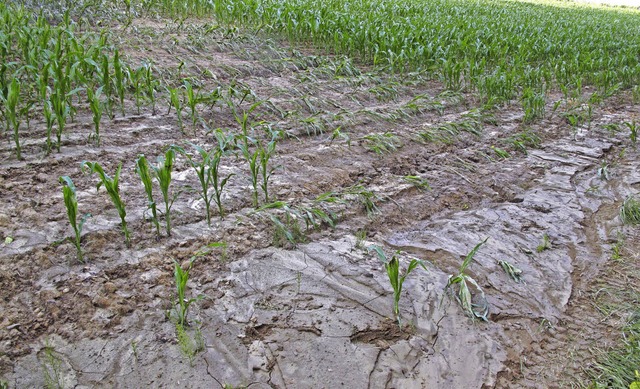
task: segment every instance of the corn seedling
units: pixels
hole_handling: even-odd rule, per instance
[[[489,239],[487,238],[475,246],[466,256],[459,270],[458,274],[449,276],[448,282],[445,288],[447,290],[458,284],[458,292],[456,295],[456,299],[468,316],[472,318],[479,318],[487,322],[488,307],[484,292],[482,289],[472,277],[465,273],[467,269],[470,265],[475,255],[482,245]],[[476,288],[477,292],[477,304],[473,303],[473,297],[470,289],[470,285]]]
[[[363,206],[369,217],[374,216],[379,210],[375,203],[377,201],[381,199],[374,193],[361,185],[358,184],[353,186],[346,189],[343,193],[345,195],[351,195],[356,196]]]
[[[52,106],[51,101],[47,99],[43,104],[43,113],[45,118],[46,128],[46,142],[45,147],[47,154],[50,153],[52,149],[51,136],[53,130],[53,126],[55,122],[55,119]]]
[[[271,141],[264,146],[260,142],[258,146],[259,156],[259,165],[262,177],[262,181],[260,185],[262,189],[265,196],[265,202],[269,203],[269,199],[268,184],[270,178],[272,174],[276,168],[269,167],[269,161],[275,152],[276,144],[276,140],[272,139]]]
[[[491,146],[491,148],[498,157],[502,159],[507,159],[511,157],[511,155],[506,151],[502,149],[498,148],[494,146]]]
[[[428,190],[432,190],[427,180],[418,176],[411,175],[403,176],[403,180],[412,185],[416,188],[422,191]]]
[[[58,152],[60,152],[61,144],[61,137],[66,125],[67,118],[70,112],[70,108],[67,102],[65,95],[60,93],[57,90],[52,93],[50,97],[51,105],[53,108],[56,117],[57,125],[56,135],[57,141],[56,147]]]
[[[406,278],[417,266],[421,266],[424,270],[428,270],[422,260],[412,259],[403,275],[400,274],[400,270],[399,251],[396,251],[389,260],[381,247],[377,246],[370,246],[368,251],[375,251],[378,257],[383,264],[389,279],[391,285],[393,289],[393,299],[394,297],[393,311],[399,326],[402,328],[400,314],[399,303],[401,296],[403,284]]]
[[[112,83],[110,69],[110,64],[108,56],[106,54],[102,56],[101,70],[101,74],[103,91],[105,95],[105,106],[108,115],[110,119],[114,119],[113,106],[112,108],[113,94]]]
[[[75,235],[74,242],[77,252],[78,260],[83,263],[84,262],[82,249],[81,246],[81,236],[83,227],[86,221],[92,215],[86,214],[81,217],[79,221],[77,220],[78,210],[78,206],[76,194],[76,189],[74,184],[70,177],[66,176],[63,176],[58,179],[63,185],[63,195],[69,221]]]
[[[624,122],[623,124],[629,128],[630,132],[630,139],[635,148],[635,146],[637,142],[638,129],[639,125],[635,121],[629,122]]]
[[[364,147],[371,151],[375,152],[377,154],[391,153],[401,146],[398,136],[390,132],[370,134],[363,137],[364,143]]]
[[[620,217],[623,223],[623,224],[627,224],[636,225],[640,224],[640,202],[633,196],[628,196],[623,203],[620,209]]]
[[[171,213],[170,215],[171,208],[179,193],[176,193],[172,199],[169,193],[169,189],[171,182],[171,177],[174,165],[175,157],[175,151],[173,147],[170,147],[163,156],[158,157],[158,161],[157,166],[151,166],[155,177],[158,181],[165,206],[165,213],[166,231],[168,236],[171,236]]]
[[[19,112],[17,108],[19,102],[21,85],[17,78],[13,78],[8,88],[7,99],[3,99],[6,106],[5,114],[7,121],[7,131],[13,130],[14,136],[14,140],[16,147],[16,154],[18,160],[22,159],[21,152],[21,148],[19,138],[19,128],[20,124],[19,119]]]
[[[182,133],[184,134],[184,128],[182,116],[182,112],[183,108],[182,104],[180,100],[180,88],[167,88],[170,96],[170,101],[169,110],[167,114],[169,113],[172,107],[174,107],[176,111],[179,126]]]
[[[522,99],[524,114],[523,123],[530,123],[536,120],[544,118],[545,110],[545,98],[544,94],[534,91],[533,88],[528,87],[523,90]]]
[[[334,130],[330,139],[330,143],[333,143],[336,139],[340,139],[344,140],[348,147],[352,146],[351,145],[351,140],[349,135],[345,132],[343,132],[341,127],[339,127]]]
[[[551,242],[549,237],[548,234],[544,233],[543,235],[541,244],[537,246],[536,251],[539,253],[552,248]]]
[[[507,274],[518,284],[521,280],[522,274],[522,270],[514,266],[510,263],[509,262],[500,260],[498,263]]]
[[[136,161],[136,171],[140,178],[144,186],[147,197],[148,203],[148,208],[151,212],[151,223],[155,226],[156,232],[156,238],[159,239],[160,237],[160,226],[158,217],[157,212],[157,205],[155,201],[153,196],[153,192],[151,172],[147,159],[144,155],[140,155]]]
[[[102,86],[95,91],[95,92],[90,88],[87,89],[87,93],[89,102],[89,105],[93,115],[92,117],[93,119],[95,132],[94,137],[97,146],[100,146],[100,123],[102,116],[103,110],[103,106],[100,99],[102,92]]]
[[[176,148],[186,156],[189,163],[195,171],[200,184],[200,190],[199,194],[205,205],[207,225],[211,226],[211,213],[210,208],[212,199],[216,203],[221,218],[224,218],[224,211],[221,198],[222,192],[228,181],[234,174],[230,174],[224,178],[221,177],[219,172],[220,162],[223,155],[225,146],[221,144],[219,148],[215,148],[208,151],[197,145],[191,144],[199,156],[199,160],[196,160],[193,155],[186,153],[182,148]],[[213,185],[213,194],[210,190]]]
[[[120,102],[121,111],[123,118],[125,115],[124,103],[126,84],[126,74],[120,59],[120,55],[118,49],[116,49],[114,54],[113,63],[115,79],[116,89]]]
[[[154,78],[153,73],[152,67],[149,63],[144,66],[144,77],[145,87],[147,98],[151,101],[152,107],[152,114],[155,115],[156,113],[156,89],[158,85],[158,81]]]
[[[129,69],[128,71],[130,75],[131,85],[134,91],[134,95],[137,113],[140,116],[140,108],[142,104],[143,82],[144,82],[145,68],[143,65],[135,69]]]
[[[127,226],[125,205],[120,196],[119,187],[119,182],[122,164],[119,164],[114,177],[112,178],[106,174],[101,166],[98,162],[88,162],[86,161],[81,164],[81,168],[84,173],[87,168],[89,173],[97,173],[100,180],[97,185],[98,191],[103,184],[107,192],[119,214],[121,221],[121,228],[125,237],[125,242],[127,246],[130,246],[130,233]]]
[[[197,106],[202,100],[199,90],[196,94],[191,83],[185,80],[184,85],[186,92],[186,102],[190,110],[190,115],[192,120],[192,124],[195,126],[198,118],[197,111]]]
[[[266,204],[259,208],[254,212],[259,213],[268,210],[277,209],[281,209],[285,215],[282,218],[273,214],[269,214],[269,218],[274,226],[274,233],[273,244],[278,247],[284,247],[288,243],[294,248],[300,243],[306,241],[306,238],[300,227],[299,220],[303,218],[300,213],[295,209],[289,207],[288,204],[282,201],[278,201],[272,203]]]
[[[177,324],[183,327],[183,328],[188,325],[187,317],[189,308],[191,304],[203,298],[203,296],[198,296],[194,298],[186,298],[186,286],[189,279],[191,269],[196,258],[196,255],[189,260],[185,270],[182,268],[180,263],[174,260],[174,279],[176,287],[177,299],[174,308],[174,313],[176,314]]]
[[[364,242],[365,244],[367,238],[368,232],[366,229],[360,229],[355,232],[356,243],[355,241],[355,248],[358,249],[364,249]]]
[[[535,133],[529,130],[524,131],[516,134],[504,140],[504,143],[512,145],[515,149],[521,151],[526,155],[528,154],[528,148],[539,148],[541,144],[541,140],[539,136]]]

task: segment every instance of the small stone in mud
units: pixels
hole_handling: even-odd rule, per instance
[[[102,296],[95,296],[97,297],[93,299],[92,303],[96,306],[100,308],[106,308],[110,306],[110,299],[106,297]]]
[[[117,286],[114,283],[110,282],[106,282],[103,286],[105,293],[111,294],[115,292],[117,290]]]

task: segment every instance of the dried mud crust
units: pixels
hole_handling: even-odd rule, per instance
[[[638,189],[637,150],[629,148],[620,156],[628,141],[602,130],[602,124],[632,120],[637,111],[623,95],[596,109],[590,128],[572,129],[556,114],[529,127],[543,138],[541,146],[525,154],[509,148],[511,158],[499,161],[490,146],[506,148],[502,140],[524,129],[518,107],[497,108],[483,123],[480,137],[462,131],[451,143],[416,141],[417,133],[434,125],[464,121],[475,103],[472,96],[446,94],[440,84],[417,75],[399,77],[362,72],[343,59],[309,55],[236,31],[209,29],[203,24],[184,27],[138,19],[136,33],[122,34],[120,44],[131,62],[152,57],[166,83],[177,82],[176,73],[196,79],[204,90],[241,84],[272,103],[261,105],[255,118],[286,131],[291,136],[278,142],[271,190],[273,197],[294,204],[307,203],[326,191],[340,192],[358,183],[376,194],[379,211],[371,218],[357,201],[335,207],[340,223],[309,233],[309,242],[291,250],[272,247],[273,227],[252,211],[245,162],[236,156],[224,159],[224,172],[235,173],[224,200],[228,215],[207,227],[201,203],[195,193],[181,193],[174,206],[174,234],[156,241],[145,218],[146,199],[133,167],[139,153],[154,159],[167,145],[190,141],[208,147],[214,140],[200,125],[179,131],[174,113],[166,114],[166,101],[160,101],[155,116],[147,107],[140,116],[129,101],[127,116],[103,123],[100,149],[87,142],[91,119],[84,111],[69,128],[61,152],[45,156],[40,148],[42,124],[34,119],[24,142],[25,161],[15,161],[8,143],[0,145],[0,236],[14,239],[0,248],[0,374],[16,387],[41,387],[46,350],[52,349],[61,363],[63,386],[126,387],[169,387],[187,382],[192,388],[227,384],[257,387],[549,387],[571,385],[591,359],[589,348],[616,341],[614,330],[623,318],[598,314],[596,292],[617,285],[616,277],[607,271],[611,243],[620,227],[616,218],[620,201]],[[183,262],[210,242],[227,242],[227,251],[217,249],[195,261],[188,292],[205,296],[191,311],[192,324],[199,323],[206,347],[191,367],[177,345],[175,328],[166,315],[174,298],[173,261]],[[408,277],[400,304],[405,327],[401,331],[392,317],[390,286],[380,263],[358,245],[354,234],[367,230],[366,244],[385,245],[428,261],[428,272],[417,271]],[[443,291],[448,276],[456,271],[467,252],[484,237],[491,237],[468,271],[488,293],[489,323],[472,322]],[[101,162],[110,174],[122,162],[121,189],[134,237],[131,249],[125,247],[118,225],[118,218],[104,191],[95,191],[96,177],[81,174],[79,164],[85,160]],[[70,234],[58,176],[71,175],[77,187],[80,212],[92,212],[83,240],[87,263],[77,264],[73,245],[59,241]],[[367,149],[365,135],[389,131],[398,136],[398,150],[381,156]],[[240,131],[230,108],[221,104],[202,111],[203,119],[216,127]],[[174,185],[183,188],[198,182],[183,157],[177,160]],[[499,267],[497,260],[507,260],[523,270],[524,282],[516,285]],[[409,174],[427,178],[432,190],[422,191],[402,179]],[[609,161],[614,175],[607,182],[597,175],[603,161]],[[544,233],[550,237],[551,249],[536,253]],[[350,137],[331,140],[333,130],[338,127]],[[394,96],[379,95],[384,85],[394,85]],[[628,238],[628,253],[638,253],[637,243]],[[237,107],[248,109],[252,101],[236,100]],[[200,41],[194,40],[202,30],[211,31]],[[638,264],[638,256],[629,255],[628,261]]]

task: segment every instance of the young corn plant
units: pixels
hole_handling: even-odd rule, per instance
[[[155,115],[156,113],[156,89],[158,86],[158,81],[154,78],[153,74],[153,70],[151,64],[144,64],[144,77],[145,89],[147,97],[151,103],[152,107],[152,114]]]
[[[46,153],[48,154],[51,152],[52,148],[51,135],[53,131],[53,126],[55,122],[55,119],[51,101],[47,99],[43,104],[43,111],[45,119],[46,127],[46,141],[45,145]]]
[[[178,325],[184,327],[188,325],[187,316],[190,305],[203,297],[201,296],[194,298],[186,298],[186,286],[189,279],[191,269],[197,256],[193,256],[183,270],[181,264],[174,260],[174,279],[176,287],[177,296],[177,302],[175,303],[174,310]]]
[[[275,152],[276,144],[276,139],[272,139],[265,147],[260,143],[258,149],[259,153],[260,171],[261,171],[262,181],[260,185],[262,189],[265,196],[265,202],[269,203],[269,199],[268,184],[270,178],[272,174],[276,169],[269,166],[269,161]]]
[[[628,122],[622,123],[629,128],[630,132],[630,139],[634,147],[635,147],[637,142],[638,128],[640,127],[636,122],[635,120],[631,122]]]
[[[130,234],[126,221],[126,212],[125,205],[120,196],[119,186],[119,182],[122,164],[119,164],[114,177],[112,178],[105,173],[101,165],[97,162],[88,162],[86,161],[81,164],[81,168],[83,172],[93,173],[97,173],[100,180],[97,185],[97,189],[99,190],[101,186],[104,186],[115,207],[119,214],[121,221],[121,228],[125,238],[125,242],[128,247],[131,243]]]
[[[193,87],[189,81],[185,80],[184,85],[186,92],[186,103],[190,110],[190,114],[192,121],[193,126],[195,126],[197,122],[198,117],[197,112],[197,105],[202,101],[202,97],[199,92],[194,92]]]
[[[261,153],[260,147],[256,147],[252,152],[249,148],[248,141],[249,137],[242,135],[240,136],[244,139],[242,143],[238,143],[237,147],[240,149],[242,154],[247,161],[249,165],[251,185],[252,185],[252,201],[254,208],[258,208],[259,202],[259,193],[258,189],[259,185],[260,163],[261,161],[259,160]]]
[[[229,179],[234,175],[233,173],[224,178],[221,177],[219,173],[220,162],[225,149],[217,148],[208,151],[197,145],[190,143],[200,157],[198,161],[193,155],[186,152],[182,148],[177,148],[182,154],[186,156],[188,162],[194,169],[198,178],[201,187],[199,194],[205,205],[207,225],[211,226],[211,200],[215,201],[219,211],[221,218],[224,218],[224,211],[221,199],[222,192]],[[213,185],[213,193],[210,192]]]
[[[171,108],[174,107],[176,111],[179,126],[182,133],[184,134],[184,128],[182,116],[182,112],[183,108],[182,104],[180,100],[180,88],[167,88],[170,95],[170,103],[169,110],[166,114],[170,113]]]
[[[13,79],[9,86],[6,99],[3,99],[6,106],[5,114],[7,122],[7,131],[13,129],[14,139],[16,147],[16,156],[18,160],[22,159],[21,152],[21,148],[19,138],[19,128],[20,124],[19,119],[19,112],[17,109],[19,102],[21,85],[17,78],[13,78]]]
[[[128,71],[130,75],[131,80],[131,84],[133,88],[137,113],[137,115],[140,115],[140,109],[142,104],[143,82],[144,82],[145,68],[143,65],[135,69],[129,69]]]
[[[123,118],[125,115],[125,109],[124,102],[126,87],[126,73],[123,68],[118,49],[116,49],[114,54],[113,63],[115,79],[116,91],[118,95],[120,103],[121,111]]]
[[[113,111],[113,97],[112,76],[110,70],[109,58],[106,54],[102,56],[101,70],[101,74],[103,91],[105,95],[105,106],[108,115],[110,119],[113,119],[115,115]]]
[[[157,205],[155,201],[153,196],[153,192],[151,172],[147,159],[144,155],[140,155],[136,161],[136,171],[140,178],[144,186],[147,197],[148,203],[148,208],[151,212],[151,221],[156,231],[156,239],[160,239],[160,225],[157,212]]]
[[[66,126],[66,122],[70,112],[70,108],[67,102],[65,95],[60,93],[56,90],[51,94],[50,99],[52,107],[56,117],[57,126],[56,133],[57,142],[56,147],[58,152],[60,152],[61,146],[61,142],[62,134]]]
[[[75,235],[74,243],[77,251],[77,255],[79,262],[84,263],[83,253],[81,246],[81,236],[83,227],[86,221],[92,214],[86,214],[81,217],[79,221],[77,220],[78,210],[78,206],[75,185],[69,176],[62,176],[58,179],[63,185],[63,195],[69,221]]]
[[[164,156],[158,157],[158,166],[152,166],[155,176],[158,181],[161,192],[165,205],[165,213],[166,231],[168,236],[171,236],[171,208],[179,193],[176,193],[172,199],[169,193],[169,189],[171,182],[171,177],[174,166],[175,156],[175,150],[171,147],[166,152]]]
[[[484,245],[488,238],[477,244],[466,256],[456,276],[450,275],[445,290],[447,290],[458,284],[458,291],[456,295],[456,299],[468,316],[472,318],[479,318],[487,322],[488,307],[484,292],[478,284],[472,277],[465,273],[467,268],[469,267],[475,255],[482,245]],[[475,287],[479,295],[479,303],[474,305],[472,298],[472,294],[468,285]]]
[[[102,116],[103,110],[103,106],[100,99],[102,92],[102,87],[99,87],[95,92],[90,88],[87,89],[87,94],[90,108],[92,112],[93,116],[92,115],[94,126],[95,132],[93,136],[95,140],[97,146],[100,146],[100,123]]]
[[[537,246],[536,251],[539,253],[544,252],[542,251],[548,250],[552,248],[552,245],[549,237],[548,234],[544,233],[542,239],[541,243]]]
[[[406,278],[417,266],[421,266],[426,271],[427,269],[424,263],[420,260],[416,259],[412,259],[403,275],[401,275],[400,268],[399,251],[396,251],[389,260],[382,248],[378,246],[372,246],[368,249],[371,251],[375,251],[379,259],[383,263],[391,285],[393,289],[393,294],[394,300],[393,311],[400,328],[402,327],[400,314],[399,303],[401,296],[403,285]]]

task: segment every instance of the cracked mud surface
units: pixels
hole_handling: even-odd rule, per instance
[[[593,294],[605,287],[615,287],[615,279],[606,272],[617,233],[627,234],[628,262],[639,264],[634,230],[620,227],[618,208],[624,198],[640,189],[638,154],[624,134],[610,134],[602,125],[638,119],[638,109],[627,96],[615,97],[595,110],[592,122],[573,129],[556,114],[530,126],[543,140],[526,154],[509,148],[510,158],[500,161],[489,147],[524,129],[517,106],[496,109],[479,137],[462,131],[451,143],[416,141],[416,133],[437,124],[463,120],[475,104],[472,96],[449,96],[438,83],[415,76],[399,77],[362,72],[346,75],[340,59],[299,53],[268,40],[213,32],[209,43],[190,43],[191,31],[140,20],[138,33],[122,40],[131,61],[151,57],[169,82],[182,60],[194,78],[208,68],[214,76],[200,78],[204,90],[238,81],[272,103],[260,107],[260,120],[285,131],[291,136],[278,142],[270,191],[275,199],[294,204],[310,204],[320,194],[362,185],[376,194],[378,211],[370,217],[353,195],[346,203],[330,205],[339,219],[335,228],[325,227],[307,232],[307,242],[294,247],[273,246],[273,224],[252,210],[248,170],[242,158],[230,156],[223,161],[224,174],[235,173],[223,198],[228,214],[224,221],[214,213],[212,227],[206,225],[202,204],[195,193],[183,192],[174,205],[174,235],[156,241],[145,218],[146,199],[133,166],[138,153],[154,159],[166,146],[187,140],[211,147],[213,140],[201,126],[188,126],[184,136],[161,100],[157,114],[128,115],[103,124],[103,146],[97,149],[85,140],[91,119],[85,111],[69,129],[60,154],[43,155],[35,119],[24,143],[25,161],[15,161],[8,143],[0,145],[0,236],[14,239],[0,247],[0,376],[16,388],[43,387],[48,354],[56,357],[62,387],[211,387],[224,386],[292,388],[561,387],[570,385],[593,358],[588,351],[595,345],[615,345],[614,329],[621,318],[599,314]],[[216,249],[194,261],[188,293],[205,297],[193,304],[190,313],[191,331],[198,327],[206,347],[189,362],[178,346],[174,324],[166,318],[174,300],[173,261],[184,262],[211,242],[226,242],[227,250]],[[489,236],[467,271],[486,292],[489,322],[471,321],[444,287],[473,246]],[[124,247],[117,217],[104,191],[95,192],[96,178],[81,174],[79,165],[82,160],[99,160],[110,173],[123,161],[121,190],[134,236],[132,248]],[[375,244],[399,253],[403,261],[411,256],[424,260],[428,271],[418,269],[406,279],[400,305],[403,328],[394,320],[392,290],[380,261],[363,247]],[[77,185],[81,213],[92,212],[82,241],[88,262],[78,265],[72,243],[59,242],[70,234],[57,177],[69,174]],[[398,150],[380,155],[367,149],[366,134],[390,131],[399,137]],[[221,105],[201,108],[204,119],[223,129],[239,132],[230,108]],[[193,170],[179,157],[173,183],[180,189],[197,183]],[[506,260],[524,271],[521,283],[514,282],[497,263]],[[427,179],[432,189],[424,192],[403,180],[407,174]],[[394,85],[397,95],[383,98],[370,91],[382,85]],[[332,131],[340,126],[349,139],[331,139]],[[598,171],[607,161],[611,177],[606,181]],[[546,233],[551,248],[536,251]],[[363,243],[355,236],[362,230],[368,233]],[[137,49],[149,41],[155,42],[143,52]],[[247,110],[251,103],[234,100]]]

